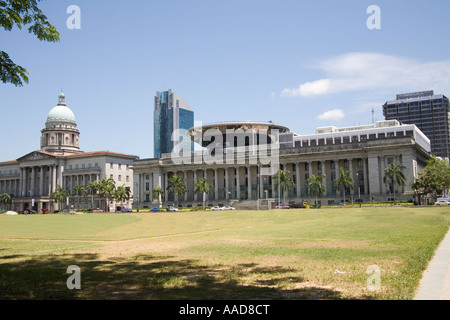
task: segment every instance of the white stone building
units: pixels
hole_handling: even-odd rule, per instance
[[[41,133],[41,149],[27,154],[14,161],[0,162],[0,194],[7,193],[12,194],[12,209],[18,211],[30,209],[40,212],[44,209],[51,210],[65,208],[67,204],[56,206],[51,196],[57,186],[62,186],[71,193],[75,185],[87,185],[93,181],[111,178],[116,182],[116,186],[124,185],[132,189],[133,183],[132,165],[137,156],[106,151],[82,152],[79,148],[79,133],[73,112],[66,106],[64,93],[61,93],[58,98],[58,105],[49,112],[45,126]],[[69,199],[69,208],[92,208],[92,200],[91,196],[79,197],[71,195]],[[97,195],[94,199],[94,208],[100,207],[100,200]],[[109,211],[115,211],[118,204],[109,202]],[[131,208],[131,199],[123,205]]]
[[[166,191],[170,177],[176,174],[184,178],[187,185],[187,192],[179,197],[179,202],[184,206],[198,206],[202,204],[202,195],[194,192],[194,183],[200,178],[206,178],[215,187],[208,197],[208,205],[222,205],[229,204],[241,208],[260,208],[272,205],[282,199],[272,180],[274,175],[263,174],[267,164],[266,158],[260,156],[262,150],[267,155],[266,149],[275,150],[279,168],[289,171],[295,185],[286,197],[288,204],[300,204],[304,200],[313,201],[306,192],[305,181],[313,175],[325,174],[325,195],[320,200],[322,204],[330,204],[343,201],[343,193],[336,190],[333,182],[339,175],[339,167],[350,171],[354,183],[353,189],[346,194],[346,201],[371,201],[372,197],[377,201],[384,201],[394,198],[398,200],[414,200],[414,193],[410,185],[422,170],[430,156],[430,140],[414,125],[403,125],[395,121],[381,121],[373,125],[339,128],[334,127],[318,128],[315,134],[301,135],[291,132],[285,127],[271,123],[249,122],[220,123],[191,129],[191,135],[195,140],[195,131],[204,135],[209,131],[223,133],[223,140],[219,135],[214,141],[221,140],[214,152],[220,155],[212,163],[211,159],[212,149],[192,153],[174,154],[166,154],[157,159],[139,159],[134,162],[134,206],[141,208],[149,208],[157,205],[157,199],[152,198],[152,190],[159,185],[165,190],[165,205],[174,204],[174,195]],[[406,166],[404,171],[407,180],[405,186],[401,189],[383,182],[384,170],[393,160]],[[278,139],[268,139],[268,145],[260,144],[255,147],[251,142],[261,140],[252,133],[262,129],[279,131]],[[233,146],[234,136],[227,140],[226,131],[244,130],[244,146]],[[244,148],[244,153],[236,150]],[[210,156],[209,162],[203,161]],[[208,145],[203,142],[203,148]],[[208,137],[207,142],[213,141]]]

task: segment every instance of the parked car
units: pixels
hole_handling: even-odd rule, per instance
[[[230,206],[225,206],[221,209],[224,210],[235,210],[235,208]]]
[[[157,207],[152,208],[150,211],[153,212],[158,212],[163,211],[163,210]]]
[[[171,212],[178,212],[179,210],[180,209],[170,206],[166,209],[166,211]]]
[[[445,206],[449,205],[449,202],[445,200],[439,200],[434,204],[437,206]]]
[[[278,204],[280,205],[275,206],[275,209],[290,209],[290,207],[286,205],[282,204]]]
[[[132,210],[128,208],[124,208],[120,211],[123,212],[132,212]]]
[[[95,210],[94,208],[93,213],[102,213],[105,211],[99,208],[96,209]]]
[[[211,211],[219,211],[224,210],[222,208],[218,206],[215,206],[211,208]]]
[[[36,211],[32,209],[25,209],[23,213],[26,214],[36,214]]]

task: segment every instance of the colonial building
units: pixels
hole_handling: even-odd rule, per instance
[[[270,207],[283,198],[273,182],[280,169],[290,172],[294,185],[285,197],[290,204],[298,204],[305,200],[310,200],[305,187],[305,181],[314,175],[324,174],[325,196],[320,200],[322,204],[329,204],[343,200],[343,193],[336,190],[333,182],[339,175],[339,167],[350,171],[354,183],[354,189],[346,194],[346,200],[363,201],[383,201],[393,198],[404,200],[414,200],[414,194],[411,184],[421,171],[430,155],[430,140],[414,125],[403,125],[395,121],[379,121],[374,125],[340,128],[332,127],[318,128],[315,134],[301,135],[291,132],[288,128],[271,123],[247,122],[220,123],[191,129],[190,134],[193,140],[205,147],[203,151],[177,154],[164,154],[161,158],[136,160],[133,167],[134,175],[134,206],[140,208],[149,208],[157,205],[158,199],[153,197],[152,190],[160,185],[165,191],[165,204],[174,204],[174,194],[167,191],[171,176],[177,174],[185,179],[187,186],[187,192],[179,197],[179,202],[185,206],[197,206],[202,204],[202,195],[194,192],[194,184],[201,178],[206,178],[215,187],[208,195],[208,205],[230,204],[240,208],[257,208]],[[383,181],[384,170],[393,160],[406,166],[405,174],[407,179],[405,186],[400,189]]]
[[[79,146],[79,139],[80,133],[77,129],[77,124],[73,112],[66,106],[64,93],[61,93],[58,98],[58,105],[48,113],[47,120],[41,136],[40,150],[34,151],[12,161],[0,162],[0,194],[7,193],[12,194],[12,210],[23,211],[27,209],[33,209],[39,212],[43,209],[54,210],[56,206],[51,196],[58,185],[66,188],[71,194],[75,185],[87,185],[93,181],[111,178],[115,180],[117,186],[124,185],[132,188],[133,180],[132,165],[137,156],[123,154],[107,151],[81,152]],[[92,198],[87,196],[80,198],[73,195],[69,199],[69,208],[92,208]],[[95,208],[100,206],[100,199],[95,196],[94,203]],[[109,210],[114,211],[116,206],[115,202],[109,202]],[[131,201],[128,201],[124,206],[131,206]]]

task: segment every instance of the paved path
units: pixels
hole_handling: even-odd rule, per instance
[[[439,246],[435,253],[435,254],[424,273],[415,296],[414,300],[450,300],[450,231],[449,231]]]

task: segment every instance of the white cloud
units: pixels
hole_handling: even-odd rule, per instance
[[[322,95],[341,92],[367,90],[384,90],[389,89],[389,92],[395,91],[399,93],[403,91],[407,92],[425,90],[434,90],[438,93],[445,93],[450,82],[450,60],[439,61],[435,62],[421,62],[401,57],[394,56],[375,53],[361,53],[357,52],[342,55],[323,61],[313,67],[325,73],[325,78],[316,81],[306,82],[299,85],[298,88],[287,88],[282,91],[281,95],[285,97],[290,96],[303,96]]]
[[[345,116],[344,112],[340,109],[334,109],[325,112],[317,117],[318,120],[327,120],[327,121],[331,120],[338,121],[344,118]]]

